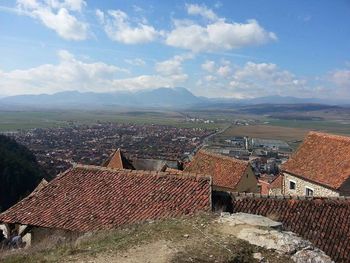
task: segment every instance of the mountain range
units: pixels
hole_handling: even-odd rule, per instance
[[[137,108],[148,107],[176,108],[217,107],[226,107],[247,105],[268,104],[305,104],[309,103],[316,104],[336,105],[345,104],[345,102],[337,101],[326,101],[314,98],[300,98],[292,97],[272,96],[249,99],[237,99],[215,98],[197,97],[188,90],[181,87],[175,88],[160,88],[135,92],[125,92],[103,93],[88,92],[68,91],[51,94],[29,95],[20,95],[7,97],[0,99],[0,108],[7,109],[22,107],[23,108],[82,108],[84,109],[112,107],[133,107]]]

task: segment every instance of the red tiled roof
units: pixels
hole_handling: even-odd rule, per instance
[[[283,223],[283,226],[286,230],[294,232],[313,243],[314,245],[322,250],[337,262],[350,262],[350,199],[340,198],[313,198],[297,197],[293,198],[289,197],[270,197],[248,194],[238,193],[233,195],[233,212],[242,212],[267,216],[271,216]]]
[[[282,187],[283,181],[283,175],[279,174],[270,184],[270,189],[282,189],[283,185]]]
[[[46,186],[35,194],[24,199],[0,215],[0,222],[15,223],[84,232],[93,230],[114,228],[123,225],[151,219],[158,219],[190,214],[200,211],[211,211],[211,178],[186,174],[179,176],[164,172],[153,172],[111,169],[93,166],[78,166],[67,171],[53,180]]]
[[[310,132],[305,139],[303,143],[287,162],[282,166],[282,170],[291,174],[302,177],[308,180],[339,190],[342,186],[350,177],[350,137],[341,136],[315,132]]]
[[[192,172],[211,175],[213,179],[213,185],[233,189],[235,189],[241,179],[245,174],[249,166],[248,162],[225,156],[218,154],[211,153],[203,150],[200,150],[194,157],[194,159],[186,166],[184,170],[188,172]]]
[[[260,186],[260,193],[264,195],[268,195],[269,193],[270,185],[268,181],[263,180],[259,179],[258,182],[258,183]]]
[[[172,168],[166,167],[166,168],[165,172],[169,172],[173,174],[177,174],[181,175],[185,172],[184,171]]]

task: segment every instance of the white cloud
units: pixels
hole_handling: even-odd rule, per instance
[[[58,51],[59,64],[46,64],[24,70],[16,70],[5,72],[0,70],[0,93],[4,96],[23,94],[29,94],[52,93],[68,90],[76,90],[84,92],[88,91],[101,92],[107,92],[131,90],[136,90],[159,87],[174,87],[188,78],[186,74],[180,74],[171,76],[157,75],[144,75],[129,77],[130,73],[126,69],[120,68],[114,65],[110,65],[102,62],[96,62],[90,63],[79,60],[72,54],[65,50]]]
[[[230,65],[231,65],[230,61],[224,60],[221,61],[221,65],[218,65],[218,67],[214,61],[206,60],[201,66],[201,68],[205,71],[210,73],[214,73],[221,77],[227,77],[232,73],[232,69]]]
[[[182,63],[187,59],[189,59],[193,58],[192,54],[185,54],[183,55],[177,55],[170,59],[160,62],[156,63],[155,68],[157,72],[162,74],[165,75],[170,75],[177,74],[182,72]]]
[[[283,96],[290,95],[294,96],[304,94],[302,95],[308,96],[309,91],[305,80],[298,78],[293,74],[288,71],[279,69],[276,64],[268,63],[261,63],[247,62],[243,67],[235,71],[232,79],[230,83],[233,92],[237,92],[240,97],[255,97],[273,95],[279,95]]]
[[[68,40],[86,40],[89,36],[89,25],[86,23],[78,20],[71,12],[80,12],[85,5],[86,7],[86,2],[82,0],[67,0],[63,1],[53,0],[42,1],[36,0],[17,0],[17,7],[20,14],[25,14],[39,20],[43,24],[47,27],[53,30],[61,37]]]
[[[268,42],[277,40],[276,36],[273,32],[269,32],[259,25],[259,23],[255,20],[249,20],[245,23],[229,23],[224,21],[224,19],[221,19],[205,26],[202,26],[194,23],[190,24],[188,22],[184,23],[176,23],[174,29],[166,36],[166,43],[171,46],[191,50],[195,52],[206,52],[218,50],[230,50],[253,45],[260,45]]]
[[[332,71],[330,74],[330,81],[334,83],[340,87],[344,88],[348,88],[350,92],[350,70],[348,69],[340,69],[338,70]]]
[[[55,9],[65,8],[72,11],[79,11],[79,13],[82,9],[84,7],[87,5],[85,1],[83,0],[66,0],[62,1],[58,0],[46,0],[47,5]],[[29,2],[27,1],[33,2],[33,0],[24,0],[24,2]],[[23,2],[23,0],[18,0],[21,2]]]
[[[126,44],[137,44],[151,42],[157,39],[162,33],[157,31],[153,26],[146,24],[142,22],[137,23],[137,25],[133,27],[130,23],[130,19],[126,13],[120,10],[109,10],[106,15],[100,10],[96,10],[96,14],[101,23],[104,27],[106,33],[110,39]]]
[[[215,63],[216,62],[207,60],[206,62],[201,65],[202,69],[206,71],[211,73],[215,71],[216,65],[215,67]]]
[[[129,64],[133,66],[145,66],[146,64],[146,63],[143,59],[137,58],[133,59],[125,59],[124,61]]]
[[[207,82],[211,82],[217,80],[217,78],[215,76],[211,75],[207,75],[206,77],[205,75],[205,79]]]
[[[220,66],[217,70],[217,74],[223,77],[227,77],[231,74],[231,70],[232,70],[230,66],[228,65],[222,65],[224,66]]]
[[[65,50],[60,50],[58,54],[60,60],[57,65],[47,64],[25,70],[15,70],[8,72],[0,72],[0,87],[1,93],[8,95],[21,94],[27,93],[25,94],[51,93],[64,90],[75,90],[86,91],[103,89],[113,79],[120,74],[126,73],[126,70],[100,62],[91,63],[87,63],[77,60],[72,54]],[[11,86],[11,90],[7,88]]]
[[[186,4],[187,12],[190,15],[199,15],[209,20],[210,20],[214,21],[219,19],[217,15],[212,10],[208,8],[204,5],[192,4]]]
[[[95,13],[96,13],[97,19],[98,19],[100,23],[104,23],[105,21],[105,17],[104,12],[98,9],[97,9]]]
[[[87,5],[85,1],[83,0],[65,0],[66,5],[70,6],[71,11],[72,10],[81,11],[83,6],[84,8]]]
[[[157,72],[161,75],[172,79],[176,81],[177,82],[182,82],[188,79],[188,75],[183,72],[182,64],[185,60],[194,58],[192,54],[182,54],[184,55],[179,55],[175,56],[171,59],[156,63],[155,68],[156,72]]]
[[[173,87],[177,86],[178,80],[176,79],[171,79],[163,76],[155,75],[143,75],[134,77],[130,78],[118,79],[113,80],[110,84],[115,89],[111,89],[108,91],[121,90],[127,90],[131,91],[135,90],[150,89],[157,87]],[[180,83],[184,80],[180,79]]]
[[[287,96],[310,97],[315,97],[316,86],[309,85],[306,79],[300,78],[288,71],[280,69],[276,64],[270,63],[261,63],[247,62],[244,66],[233,65],[231,66],[230,62],[223,60],[219,66],[215,67],[211,67],[212,72],[217,75],[204,75],[202,81],[196,83],[201,90],[197,91],[202,95],[213,97],[224,97],[247,98],[275,95]]]

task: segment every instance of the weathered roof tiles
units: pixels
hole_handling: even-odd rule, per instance
[[[338,262],[346,263],[350,262],[350,198],[318,198],[302,197],[280,196],[276,197],[270,196],[254,195],[250,195],[242,193],[237,193],[232,195],[233,199],[233,212],[242,212],[272,217],[276,220],[282,222],[285,229],[296,233],[306,239],[310,240],[314,245],[322,250],[334,260]]]
[[[146,220],[173,217],[211,210],[211,178],[184,174],[180,176],[169,173],[110,169],[96,166],[77,166],[67,171],[53,180],[46,186],[34,194],[24,199],[0,215],[0,222],[15,223],[83,232],[96,230],[113,228],[126,224],[134,223]]]
[[[241,179],[245,174],[249,166],[248,162],[217,154],[208,152],[201,149],[194,157],[194,159],[186,166],[184,170],[188,172],[192,172],[211,175],[213,179],[213,185],[227,188],[234,189],[239,183]]]
[[[282,170],[296,176],[298,176],[310,181],[315,182],[333,189],[340,190],[344,184],[350,180],[350,137],[340,136],[317,132],[310,132],[307,136],[302,144],[287,162],[282,166]]]

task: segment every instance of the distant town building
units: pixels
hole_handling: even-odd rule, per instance
[[[256,138],[252,138],[251,140],[252,148],[255,149],[260,148],[268,150],[278,151],[285,152],[291,152],[292,150],[288,144],[288,143],[285,142],[281,140],[267,139]]]
[[[249,163],[246,161],[239,160],[234,158],[221,155],[202,150],[200,150],[194,157],[192,161],[187,165],[185,167],[184,171],[194,173],[203,174],[207,175],[212,176],[213,180],[213,189],[219,191],[226,191],[249,192],[255,193],[259,192],[258,186],[258,182]]]
[[[117,150],[112,153],[109,157],[102,165],[103,166],[108,168],[121,169],[133,169],[133,167],[131,163],[129,161],[124,155],[119,148]]]
[[[178,169],[180,164],[176,161],[167,160],[153,159],[141,159],[143,158],[128,159],[125,155],[121,150],[122,149],[118,149],[112,153],[109,158],[101,165],[108,168],[121,169],[139,170],[152,171],[165,171],[167,167]]]
[[[263,175],[259,177],[258,182],[259,183],[260,193],[263,195],[282,195],[283,183],[283,176],[281,175],[275,176]]]
[[[287,162],[282,165],[282,170],[284,175],[283,192],[288,195],[325,196],[350,196],[350,137],[341,136],[315,132],[310,132],[307,136],[302,144]]]

